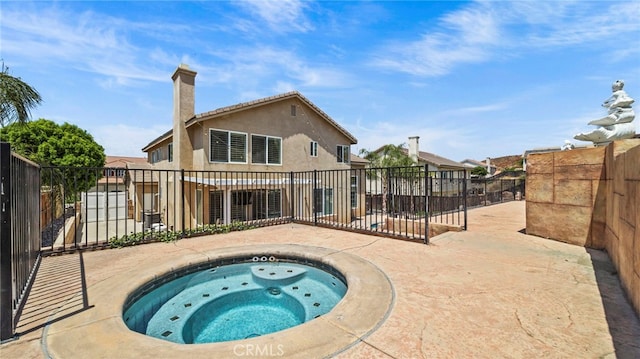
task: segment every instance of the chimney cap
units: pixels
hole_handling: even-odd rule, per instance
[[[181,63],[176,69],[174,73],[171,78],[174,82],[180,73],[187,74],[194,77],[198,74],[197,73],[196,71],[191,70],[187,64]]]

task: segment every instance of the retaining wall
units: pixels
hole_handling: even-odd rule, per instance
[[[637,206],[640,201],[640,139],[628,139],[614,142],[605,147],[599,147],[528,155],[526,186],[527,190],[526,207],[526,231],[530,234],[595,249],[606,249],[617,269],[622,283],[630,298],[636,311],[640,314],[640,211]]]

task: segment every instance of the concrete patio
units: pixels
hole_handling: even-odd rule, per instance
[[[606,253],[523,234],[526,202],[518,201],[469,210],[469,231],[447,233],[433,238],[430,245],[302,225],[290,224],[219,235],[187,239],[172,243],[158,243],[120,249],[95,251],[44,258],[18,327],[19,339],[0,345],[0,358],[114,358],[91,343],[101,342],[118,348],[119,338],[95,323],[106,319],[95,316],[120,300],[105,290],[105,284],[119,277],[135,277],[140,271],[169,263],[179,266],[187,259],[227,247],[293,243],[332,249],[362,257],[384,272],[393,286],[394,301],[388,316],[376,330],[356,337],[353,344],[330,354],[339,358],[524,358],[537,357],[572,358],[640,358],[640,321],[625,297],[616,272]],[[283,345],[279,350],[261,353],[266,356],[310,358],[318,356],[320,352],[296,350],[297,345]],[[118,358],[159,357],[142,349],[118,352]],[[250,351],[235,351],[237,357],[252,357]],[[304,339],[311,340],[319,333],[313,332]],[[182,348],[179,352],[184,355],[190,350]],[[177,357],[168,351],[166,357]]]

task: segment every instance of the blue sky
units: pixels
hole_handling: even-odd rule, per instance
[[[640,1],[493,1],[469,2],[447,1],[261,1],[157,1],[118,2],[58,1],[54,2],[4,1],[0,2],[0,56],[11,72],[39,90],[45,102],[32,113],[32,117],[72,123],[90,132],[110,155],[142,156],[141,147],[171,128],[172,104],[171,74],[181,62],[198,72],[196,83],[196,113],[294,90],[298,90],[353,134],[360,142],[351,150],[374,149],[386,143],[406,143],[409,136],[420,135],[420,149],[455,160],[519,154],[528,149],[561,145],[576,134],[594,128],[586,123],[607,113],[600,105],[610,94],[613,80],[625,79],[627,93],[640,101]]]

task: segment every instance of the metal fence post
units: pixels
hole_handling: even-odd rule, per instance
[[[464,229],[467,230],[467,183],[467,179],[466,175],[467,173],[465,168],[464,172],[463,189],[463,195],[464,215]]]
[[[294,196],[295,189],[294,182],[294,173],[292,170],[290,173],[290,194],[289,196],[290,200],[291,220],[292,221],[296,220],[295,219],[294,213],[295,209],[294,205],[295,201]]]
[[[11,151],[9,143],[0,143],[0,248],[0,341],[9,340],[13,335],[13,317],[12,312],[13,308],[12,277],[13,268],[12,263],[11,217],[10,194],[11,193],[10,168]]]
[[[317,170],[314,169],[313,176],[313,183],[312,200],[313,206],[312,204],[312,209],[314,213],[314,225],[317,225],[318,217],[317,209],[315,208],[316,202],[316,197],[315,199],[316,194],[317,178]]]
[[[430,219],[429,210],[429,187],[430,179],[428,170],[428,166],[426,163],[424,166],[424,188],[425,194],[424,192],[425,200],[424,198],[425,209],[424,207],[425,213],[425,235],[424,244],[429,244],[429,217]]]
[[[486,178],[483,180],[484,184],[484,206],[487,206],[487,182],[488,182]]]
[[[181,169],[181,221],[182,235],[184,235],[185,229],[185,218],[186,220],[185,213],[185,191],[184,187],[185,173],[184,169]]]

